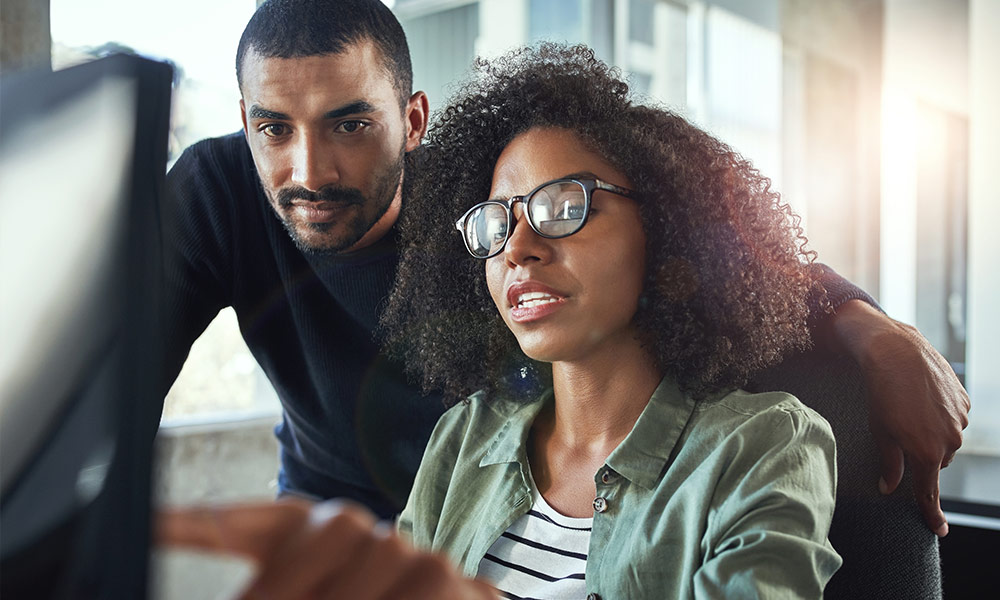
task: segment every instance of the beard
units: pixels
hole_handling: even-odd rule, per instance
[[[357,243],[386,213],[394,200],[400,184],[404,163],[405,152],[401,149],[398,158],[376,175],[371,195],[367,198],[360,189],[333,185],[325,186],[314,192],[299,186],[283,187],[272,195],[271,202],[276,214],[296,246],[303,253],[316,256],[326,256],[340,254]],[[338,205],[343,216],[328,222],[316,223],[295,221],[292,217],[295,204],[309,203]]]

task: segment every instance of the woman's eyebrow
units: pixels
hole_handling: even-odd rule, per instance
[[[587,171],[581,171],[565,175],[560,179],[600,179],[594,173]]]
[[[555,179],[550,180],[532,189],[536,189],[551,182],[566,179],[601,179],[593,173],[589,171],[578,171],[580,172],[575,172],[564,175]],[[501,195],[489,198],[489,201],[502,202],[506,202],[511,196]],[[514,194],[514,196],[523,195],[525,194]],[[526,195],[529,192],[525,192]]]

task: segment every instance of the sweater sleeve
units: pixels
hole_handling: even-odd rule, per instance
[[[161,393],[165,395],[181,370],[192,344],[222,308],[230,304],[231,289],[232,199],[233,190],[226,182],[227,173],[216,146],[224,139],[202,141],[186,150],[167,175],[162,215],[164,234],[164,280],[163,325],[164,363],[161,372]]]
[[[808,268],[815,281],[820,285],[820,289],[813,290],[809,298],[809,322],[811,330],[815,328],[833,313],[829,309],[835,309],[851,300],[859,299],[882,311],[882,309],[874,298],[865,291],[840,275],[829,266],[819,263],[812,263]]]

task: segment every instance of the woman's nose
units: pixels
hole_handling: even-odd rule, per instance
[[[524,213],[524,203],[516,203],[512,209],[512,228],[505,247],[504,253],[506,261],[513,265],[521,265],[534,261],[547,262],[551,257],[551,240],[540,236],[531,228]]]

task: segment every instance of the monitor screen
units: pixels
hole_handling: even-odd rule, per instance
[[[0,328],[5,338],[0,350],[0,594],[4,598],[140,598],[145,596],[150,524],[151,429],[163,401],[156,397],[160,361],[156,342],[160,329],[158,284],[162,267],[159,202],[166,161],[172,71],[169,66],[133,56],[114,56],[62,71],[22,74],[0,85],[0,280]]]

